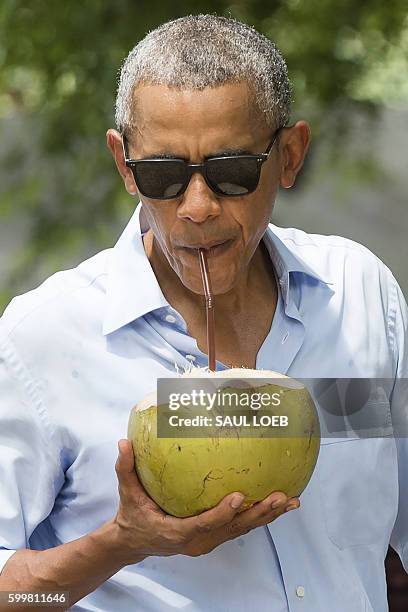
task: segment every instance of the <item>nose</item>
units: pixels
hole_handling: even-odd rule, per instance
[[[218,216],[221,212],[221,205],[220,200],[217,195],[209,188],[203,176],[198,172],[194,172],[191,177],[188,187],[182,196],[181,202],[178,208],[178,216],[184,219],[188,219],[196,223],[202,223],[209,218]]]

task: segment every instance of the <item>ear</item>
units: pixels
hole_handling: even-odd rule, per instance
[[[311,133],[310,126],[304,121],[299,121],[293,126],[283,129],[280,138],[281,160],[281,166],[280,185],[285,188],[289,188],[293,186],[295,182],[298,173],[302,167],[308,149],[310,144]]]
[[[133,174],[130,168],[126,167],[121,133],[114,129],[109,129],[106,134],[107,141],[107,145],[111,152],[116,164],[118,171],[124,182],[127,192],[131,195],[137,195],[137,189]]]

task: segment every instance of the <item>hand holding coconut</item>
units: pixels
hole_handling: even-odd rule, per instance
[[[196,516],[185,518],[177,518],[165,513],[146,493],[139,481],[135,469],[132,445],[129,440],[120,440],[119,445],[119,455],[116,464],[116,471],[119,484],[120,506],[114,521],[119,530],[119,550],[125,564],[137,563],[147,556],[169,556],[179,554],[197,556],[209,553],[220,544],[247,533],[253,529],[270,523],[285,512],[299,507],[300,503],[298,498],[288,498],[283,492],[274,492],[265,499],[246,510],[239,512],[244,496],[237,492],[228,495],[215,507]]]

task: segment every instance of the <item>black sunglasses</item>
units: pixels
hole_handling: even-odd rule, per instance
[[[126,166],[131,168],[139,191],[145,196],[152,199],[165,200],[179,197],[186,191],[192,175],[197,172],[203,176],[207,184],[218,196],[237,197],[246,195],[255,191],[258,186],[262,164],[267,160],[279,133],[282,128],[278,128],[274,133],[271,141],[264,153],[256,155],[249,154],[215,157],[207,158],[202,164],[190,164],[182,159],[157,158],[136,160],[129,158],[128,143],[124,133],[122,136],[124,153]]]

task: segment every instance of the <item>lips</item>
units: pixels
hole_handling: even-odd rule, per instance
[[[197,252],[199,248],[204,249],[209,257],[220,254],[224,253],[230,246],[233,242],[233,239],[228,239],[223,241],[213,241],[209,243],[199,243],[192,246],[192,245],[181,247],[183,251],[189,254],[194,254],[192,255],[197,256]]]
[[[197,249],[201,248],[207,250],[225,243],[226,242],[230,240],[231,239],[225,239],[223,240],[216,240],[206,243],[200,243],[185,245],[181,248]]]

